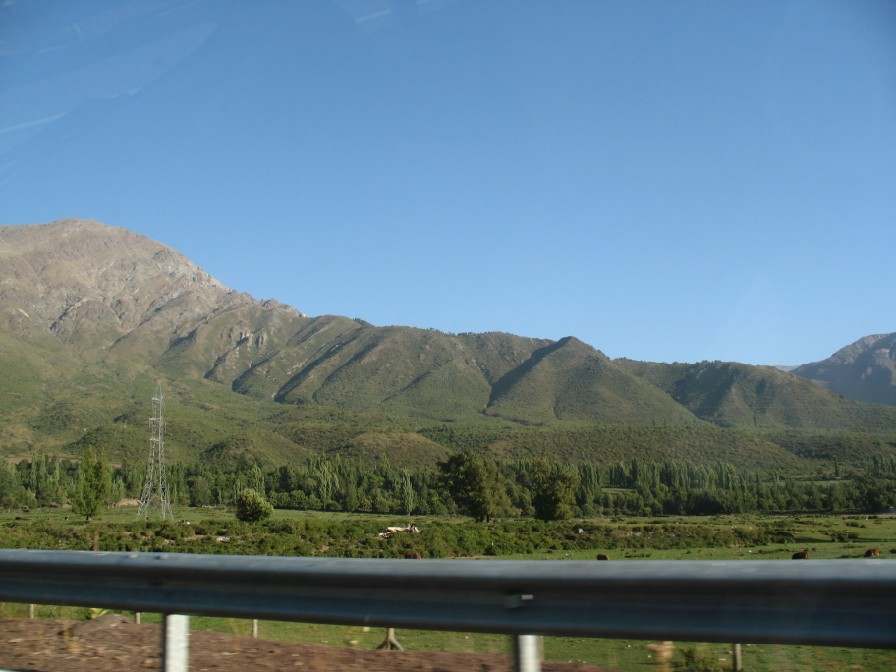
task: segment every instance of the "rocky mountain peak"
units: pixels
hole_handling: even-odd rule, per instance
[[[866,336],[839,350],[828,359],[794,368],[793,373],[821,384],[836,393],[861,401],[884,403],[896,406],[896,333]]]
[[[90,220],[68,219],[41,225],[2,226],[0,232],[0,304],[6,308],[4,317],[15,331],[48,330],[67,343],[86,335],[109,331],[110,336],[124,334],[189,295],[189,302],[180,301],[179,318],[208,314],[225,303],[251,298],[233,292],[178,252],[136,233]]]

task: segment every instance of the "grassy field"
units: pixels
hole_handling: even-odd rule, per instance
[[[896,516],[840,516],[771,517],[742,516],[600,519],[598,524],[611,527],[633,543],[612,548],[537,548],[527,553],[497,554],[486,557],[506,559],[593,559],[597,552],[608,552],[613,560],[789,559],[793,551],[808,547],[813,559],[855,558],[858,563],[867,547],[877,546],[887,561],[896,560]],[[759,672],[870,670],[896,669],[896,652],[855,649],[767,645],[743,645],[744,669]],[[543,645],[546,659],[580,661],[632,672],[656,667],[648,642],[560,637],[548,637]],[[672,548],[648,548],[639,542],[652,528],[677,529],[686,538],[694,526],[723,536],[729,529],[766,526],[786,528],[788,542],[758,545],[720,544]],[[275,640],[373,648],[385,637],[384,629],[265,621],[259,623],[259,636]],[[398,639],[406,649],[435,651],[510,652],[509,638],[497,635],[407,630],[399,630]],[[731,645],[676,642],[676,669],[703,672],[731,669]],[[275,520],[341,525],[359,524],[372,534],[388,525],[408,522],[394,516],[335,514],[277,510]],[[63,510],[0,513],[0,545],[12,529],[50,524],[73,529],[91,528]],[[231,511],[211,509],[184,509],[175,513],[177,518],[208,527],[229,525],[234,520]],[[193,629],[210,629],[242,636],[251,636],[252,622],[238,619],[195,617],[191,622]],[[37,617],[82,619],[91,616],[89,609],[37,606]],[[105,513],[101,525],[125,528],[134,524],[135,509],[118,509]],[[419,527],[469,525],[462,519],[414,519]],[[0,615],[27,617],[27,605],[0,604]],[[567,530],[596,524],[585,520],[565,523]],[[143,622],[159,622],[159,615],[143,614]],[[525,521],[520,521],[520,534],[531,528]]]

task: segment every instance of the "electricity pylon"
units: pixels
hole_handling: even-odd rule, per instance
[[[161,383],[158,383],[155,393],[152,398],[153,414],[149,421],[150,427],[150,454],[142,494],[140,500],[137,517],[148,519],[150,508],[157,507],[161,520],[174,519],[171,508],[167,482],[164,449],[164,433],[165,427],[164,414],[164,400]]]

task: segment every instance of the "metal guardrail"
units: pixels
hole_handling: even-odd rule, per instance
[[[0,550],[0,601],[91,606],[151,612],[455,631],[716,642],[771,643],[896,648],[896,563],[891,560],[717,561],[510,561],[353,559],[66,551]]]

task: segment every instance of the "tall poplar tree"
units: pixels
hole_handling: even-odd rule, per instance
[[[103,455],[97,456],[92,449],[84,449],[78,469],[72,497],[72,508],[75,513],[85,516],[85,522],[89,522],[99,512],[110,496],[111,490],[111,474],[107,463]]]

